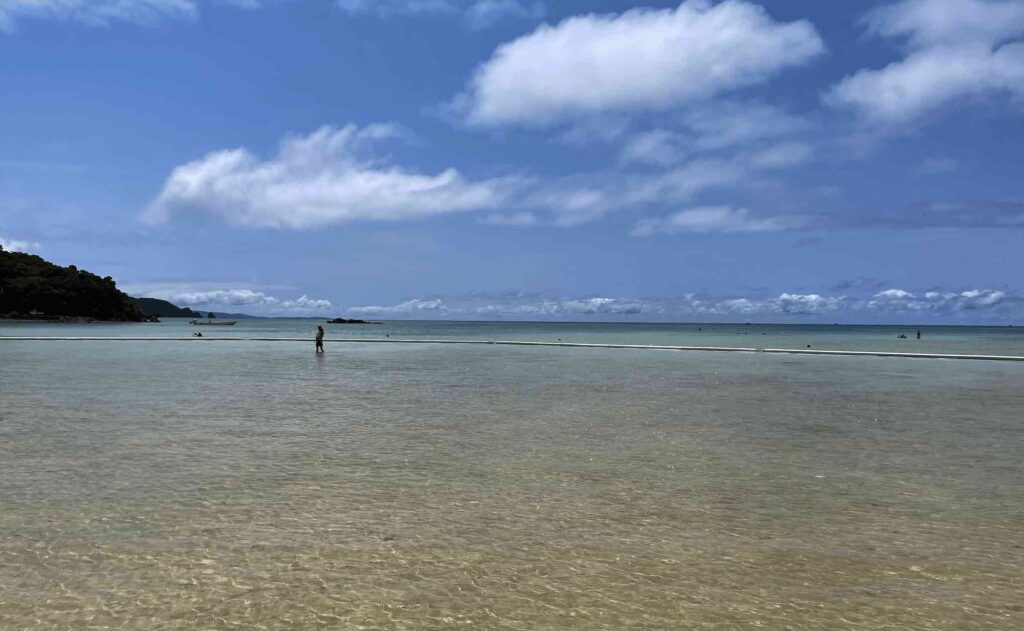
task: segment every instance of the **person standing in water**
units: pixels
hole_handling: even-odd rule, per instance
[[[323,342],[324,334],[324,330],[322,326],[318,326],[316,335],[315,340],[315,353],[324,353]]]
[[[916,335],[916,339],[920,340],[922,338],[922,334],[920,330],[917,330]]]

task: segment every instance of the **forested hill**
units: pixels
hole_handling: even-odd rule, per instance
[[[172,303],[164,300],[153,298],[134,298],[132,299],[144,314],[148,316],[167,317],[198,318],[205,317],[204,314],[185,308],[178,307]]]
[[[0,317],[14,318],[29,317],[84,318],[108,321],[144,321],[144,314],[128,295],[118,290],[113,279],[109,276],[104,278],[72,266],[62,267],[49,262],[36,255],[4,251],[0,246]]]

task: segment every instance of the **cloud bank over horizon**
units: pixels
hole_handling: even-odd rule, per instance
[[[1001,324],[1012,323],[1024,319],[1024,293],[996,289],[924,290],[912,291],[891,287],[876,279],[858,278],[835,284],[830,291],[820,293],[792,291],[775,294],[723,295],[701,291],[666,297],[631,297],[600,295],[571,296],[554,290],[532,291],[477,292],[409,298],[395,304],[346,306],[304,295],[290,299],[280,298],[266,289],[224,287],[215,283],[167,283],[126,285],[122,288],[131,295],[164,299],[178,306],[208,310],[231,311],[271,317],[301,317],[345,314],[352,317],[390,319],[471,320],[691,322],[731,322],[748,321],[789,323],[913,323],[966,322]]]
[[[755,297],[726,297],[700,293],[689,293],[673,298],[628,298],[601,296],[567,297],[551,292],[476,293],[456,296],[440,296],[410,299],[394,305],[349,307],[347,313],[388,318],[430,319],[596,321],[722,322],[752,320],[771,322],[925,322],[971,319],[997,323],[1012,321],[1024,317],[1024,296],[1015,293],[990,289],[914,292],[893,288],[860,297],[784,292],[775,296]]]
[[[291,299],[283,299],[259,290],[244,288],[215,288],[206,283],[193,285],[169,283],[171,284],[126,284],[122,289],[132,296],[162,299],[181,307],[200,308],[205,311],[229,309],[235,311],[242,311],[256,315],[285,316],[300,316],[327,315],[333,307],[329,300],[310,298],[305,295]]]

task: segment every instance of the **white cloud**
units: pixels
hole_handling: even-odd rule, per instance
[[[656,173],[599,172],[548,180],[520,176],[471,181],[452,168],[435,175],[421,173],[390,164],[376,149],[381,141],[400,134],[399,130],[383,124],[360,129],[353,126],[337,129],[325,127],[305,137],[285,139],[275,157],[263,161],[244,149],[218,151],[174,169],[158,196],[143,214],[144,221],[158,225],[184,213],[210,213],[238,226],[302,229],[356,221],[400,221],[460,212],[492,211],[481,221],[496,225],[528,225],[539,222],[535,211],[553,212],[555,225],[574,226],[594,220],[614,210],[654,207],[685,202],[707,191],[756,181],[758,171],[792,165],[810,154],[809,146],[790,142],[738,154],[729,159],[696,159]]]
[[[331,308],[331,301],[323,299],[314,299],[308,298],[305,294],[294,300],[284,300],[280,302],[281,307],[287,310],[310,311],[323,311]]]
[[[507,307],[509,315],[533,317],[560,318],[584,316],[594,316],[637,315],[644,313],[654,314],[662,312],[659,307],[641,300],[611,298],[605,297],[587,297],[583,298],[564,298],[535,301],[518,302]],[[505,309],[500,305],[476,306],[474,313],[481,316],[492,316],[499,315]]]
[[[286,139],[273,159],[261,160],[245,149],[218,150],[196,161],[175,168],[160,193],[143,215],[149,223],[161,223],[182,212],[196,211],[213,213],[236,225],[250,227],[282,227],[298,229],[363,220],[394,221],[498,207],[520,183],[512,179],[469,180],[453,168],[431,176],[388,164],[384,157],[369,155],[380,140],[397,136],[400,130],[386,125],[375,125],[360,129],[351,125],[340,129],[324,127],[307,136]]]
[[[620,320],[731,321],[753,319],[776,321],[797,318],[832,322],[839,318],[858,321],[983,321],[1024,316],[1024,297],[1003,291],[975,289],[949,293],[927,292],[918,296],[905,290],[893,289],[868,298],[812,293],[784,292],[774,296],[718,296],[690,293],[668,298],[632,298],[595,295],[578,297],[562,296],[549,292],[476,293],[442,298],[414,299],[389,307],[358,307],[347,310],[356,314],[403,316],[413,318],[560,320]]]
[[[959,99],[987,97],[1002,94],[1024,95],[1024,42],[1010,40],[1024,35],[1024,2],[1017,0],[904,0],[873,11],[867,18],[870,33],[882,37],[907,39],[908,53],[905,58],[880,69],[863,69],[835,84],[825,96],[825,102],[834,107],[853,110],[871,122],[879,124],[904,124]]]
[[[578,115],[613,111],[661,111],[683,104],[696,102],[742,87],[762,82],[784,69],[804,63],[824,50],[822,41],[809,21],[777,23],[759,6],[740,0],[730,0],[716,4],[703,0],[689,0],[673,10],[634,9],[621,14],[575,16],[553,27],[545,25],[527,35],[498,47],[492,58],[477,69],[466,91],[454,100],[452,107],[472,125],[547,124]]]
[[[0,236],[0,247],[7,252],[18,252],[29,253],[38,251],[41,247],[40,243],[15,239],[7,239]]]
[[[172,286],[151,288],[129,286],[125,290],[134,295],[163,299],[179,306],[211,308],[255,308],[257,314],[269,313],[276,314],[311,314],[323,312],[331,308],[331,301],[323,299],[312,299],[304,295],[294,299],[282,299],[261,291],[249,289],[220,289],[200,288],[192,289]]]
[[[658,234],[701,233],[723,232],[727,233],[780,231],[800,226],[796,218],[782,217],[754,218],[746,208],[735,209],[727,206],[710,206],[690,209],[678,212],[664,218],[640,220],[632,232],[633,236],[646,237]]]
[[[903,0],[876,9],[868,14],[866,21],[871,34],[883,37],[908,37],[913,47],[923,47],[941,44],[956,44],[972,41],[984,43],[997,42],[1020,34],[1024,15],[1024,5],[1018,0]]]
[[[1012,296],[1003,291],[988,289],[974,289],[957,292],[948,292],[930,291],[920,295],[901,289],[889,289],[877,293],[867,303],[867,308],[886,311],[907,312],[918,312],[927,311],[945,313],[956,313],[992,309],[1011,303],[1021,303],[1022,299],[1016,296]]]
[[[416,299],[412,299],[399,304],[390,306],[372,306],[352,307],[347,310],[352,313],[372,315],[405,315],[428,312],[440,312],[446,309],[444,302],[439,299],[430,299],[426,300]]]

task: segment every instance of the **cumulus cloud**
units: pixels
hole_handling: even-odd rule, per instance
[[[726,233],[749,232],[768,232],[784,230],[800,226],[799,219],[791,217],[778,217],[758,218],[752,217],[746,208],[735,209],[727,206],[708,206],[681,211],[664,218],[644,219],[637,223],[632,232],[632,236],[647,237],[659,234],[696,233],[722,232]]]
[[[18,252],[29,253],[38,251],[41,247],[39,243],[30,241],[14,239],[7,239],[0,236],[0,247],[7,252]]]
[[[421,314],[425,312],[433,313],[446,311],[446,307],[443,301],[439,299],[412,299],[395,305],[387,306],[369,306],[351,307],[347,310],[352,313],[371,315],[404,315]]]
[[[617,210],[668,210],[719,190],[754,186],[770,177],[773,170],[789,168],[811,158],[814,148],[800,140],[764,138],[722,157],[695,157],[673,165],[674,139],[655,139],[644,150],[647,161],[657,161],[657,146],[668,144],[661,169],[650,171],[601,171],[548,179],[530,175],[472,180],[453,168],[437,173],[425,173],[397,165],[381,151],[381,142],[404,136],[404,131],[390,125],[373,125],[363,128],[351,125],[340,129],[325,126],[307,136],[285,138],[275,156],[263,160],[245,149],[215,151],[198,160],[176,167],[142,217],[147,223],[160,224],[185,214],[212,214],[236,226],[302,229],[360,221],[397,221],[422,219],[445,214],[487,211],[480,222],[494,225],[523,226],[547,223],[568,227],[585,224]],[[744,232],[833,227],[946,228],[1024,227],[1024,203],[1012,200],[970,200],[953,202],[923,202],[899,209],[854,209],[837,214],[811,209],[783,214],[762,207],[756,215],[721,205],[700,206],[700,213],[685,209],[663,218],[642,220],[633,233],[640,236],[678,232]],[[750,138],[751,131],[738,134]]]
[[[234,225],[249,227],[281,227],[298,229],[363,220],[389,221],[424,218],[437,215],[495,208],[505,201],[518,184],[512,178],[472,181],[453,168],[434,174],[424,174],[393,165],[372,150],[383,140],[396,137],[401,132],[392,126],[377,125],[361,128],[351,125],[340,129],[325,126],[307,136],[287,138],[273,158],[262,160],[245,149],[220,150],[174,169],[157,198],[150,205],[142,218],[152,224],[164,223],[176,214],[200,211],[216,214]]]
[[[146,288],[127,285],[125,290],[137,295],[165,300],[179,306],[214,308],[255,308],[257,313],[286,314],[310,314],[328,311],[332,306],[330,300],[309,298],[306,294],[294,299],[282,299],[259,290],[234,288],[224,289],[213,289],[206,287],[191,288],[183,286],[174,286]]]
[[[959,99],[987,97],[1003,94],[1024,95],[1024,43],[1018,40],[1024,33],[1024,3],[1019,0],[903,0],[872,11],[866,21],[869,33],[878,37],[903,39],[906,43],[907,53],[903,59],[880,69],[863,69],[835,84],[825,96],[826,103],[835,107],[853,110],[871,122],[886,125],[906,123]]]
[[[539,223],[535,211],[553,212],[555,225],[573,226],[592,221],[614,210],[682,203],[706,191],[755,181],[758,172],[792,165],[809,156],[810,148],[800,143],[788,142],[739,153],[727,159],[696,159],[652,173],[599,172],[546,180],[534,177],[511,177],[471,180],[452,168],[437,174],[426,174],[392,164],[378,149],[381,142],[401,135],[400,130],[383,124],[360,128],[351,125],[341,129],[324,127],[305,137],[286,138],[275,156],[263,160],[245,149],[220,150],[174,169],[160,192],[142,215],[146,222],[159,225],[177,216],[201,213],[217,215],[235,226],[302,229],[356,221],[388,221],[411,220],[459,212],[490,211],[483,223],[521,226]]]
[[[634,9],[621,14],[574,16],[553,27],[544,25],[533,32],[499,47],[490,59],[477,69],[466,90],[450,106],[471,125],[545,125],[575,116],[606,112],[661,111],[684,104],[693,103],[764,81],[788,67],[803,64],[825,49],[814,27],[808,21],[775,22],[762,7],[740,0],[728,0],[716,4],[703,0],[689,0],[673,10]]]
[[[987,289],[973,289],[954,292],[929,291],[917,294],[901,289],[890,289],[865,297],[811,293],[785,292],[772,296],[717,296],[701,293],[690,293],[668,298],[632,298],[597,295],[583,296],[563,296],[553,292],[523,292],[477,293],[440,298],[414,299],[389,307],[359,307],[348,309],[351,313],[413,318],[560,320],[718,321],[752,320],[781,321],[800,319],[831,322],[840,319],[859,321],[989,321],[1024,316],[1024,297],[1009,292]]]
[[[867,308],[885,311],[906,312],[923,312],[958,313],[968,311],[991,310],[1014,303],[1020,305],[1022,300],[1021,296],[1012,296],[1003,291],[988,289],[974,289],[958,292],[949,292],[929,291],[918,295],[902,289],[888,289],[876,293],[867,303]]]

